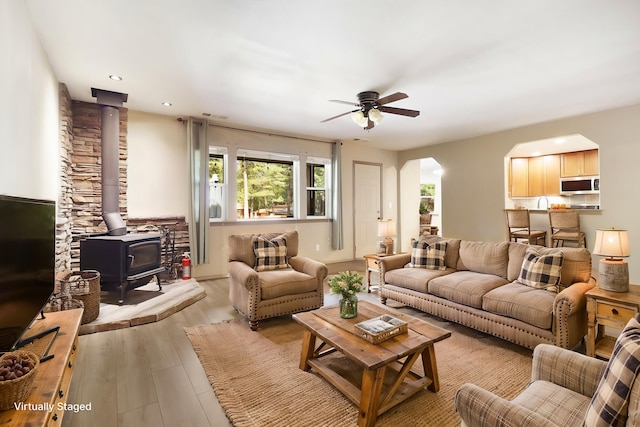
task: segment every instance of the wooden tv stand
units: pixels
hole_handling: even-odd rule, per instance
[[[41,363],[37,369],[32,392],[24,404],[31,404],[31,408],[52,408],[52,411],[32,409],[0,411],[0,427],[17,426],[61,426],[76,356],[78,343],[78,332],[82,316],[83,308],[65,311],[45,313],[45,319],[41,319],[39,315],[24,336],[30,336],[47,329],[59,326],[59,332],[52,344],[48,353],[54,355],[54,357]]]

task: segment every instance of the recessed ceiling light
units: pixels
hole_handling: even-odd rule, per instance
[[[567,141],[563,138],[558,138],[553,141],[557,144],[561,144]]]
[[[167,101],[163,102],[162,101],[162,105],[167,107],[171,107],[172,105],[172,103]]]
[[[122,77],[118,75],[112,74],[113,75],[109,75],[109,78],[116,81],[122,81],[123,79]]]
[[[535,151],[537,152],[533,152],[532,155],[532,156],[536,157],[534,156],[540,156],[541,154],[541,152]]]

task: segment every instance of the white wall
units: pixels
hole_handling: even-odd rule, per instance
[[[128,214],[131,218],[178,216],[188,217],[189,183],[185,126],[174,117],[139,112],[128,110],[128,123]]]
[[[3,59],[0,68],[0,150],[0,194],[7,194],[17,196],[57,200],[59,184],[58,172],[59,138],[58,83],[30,20],[26,6],[22,0],[3,0],[0,4],[0,55]]]
[[[399,165],[402,169],[408,161],[425,157],[432,157],[441,164],[445,172],[442,177],[442,222],[447,236],[474,240],[501,241],[506,239],[503,210],[505,185],[504,158],[514,145],[519,143],[571,134],[581,134],[600,146],[601,201],[603,209],[598,212],[581,215],[581,225],[587,234],[588,247],[592,251],[596,229],[615,227],[629,230],[632,257],[628,258],[631,283],[640,283],[640,225],[637,220],[640,209],[640,169],[637,162],[640,157],[640,128],[637,121],[640,116],[640,104],[627,107],[537,124],[483,136],[415,149],[399,153]],[[403,193],[400,205],[413,203]],[[594,271],[598,268],[599,257],[594,256]]]

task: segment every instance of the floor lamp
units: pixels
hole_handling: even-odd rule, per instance
[[[629,289],[629,278],[628,263],[621,258],[630,256],[628,236],[627,230],[608,229],[604,230],[596,230],[596,236],[593,254],[606,257],[601,260],[599,266],[599,277],[598,284],[601,289],[616,292],[627,292]]]

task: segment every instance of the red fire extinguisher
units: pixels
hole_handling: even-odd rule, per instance
[[[182,280],[188,280],[191,278],[190,273],[190,265],[191,267],[189,252],[185,252],[183,255],[182,264]]]

